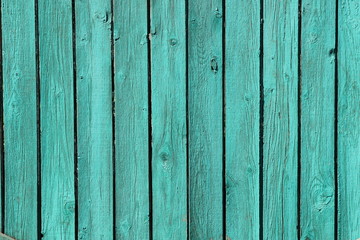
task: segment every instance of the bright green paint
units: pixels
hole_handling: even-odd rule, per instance
[[[72,17],[72,4],[70,0],[55,0],[50,2],[46,0],[39,0],[39,39],[40,61],[40,75],[41,131],[41,200],[42,228],[43,239],[73,239],[75,235],[75,221],[74,172],[74,119],[73,72]]]
[[[298,161],[297,157],[298,131],[298,22],[298,2],[294,0],[276,1],[278,0],[264,0],[264,35],[263,42],[264,46],[263,71],[264,95],[264,117],[263,182],[263,227],[264,239],[297,239],[297,167]]]
[[[360,180],[360,163],[359,159],[360,153],[360,127],[359,123],[360,115],[360,110],[359,106],[360,98],[360,84],[359,80],[360,72],[360,7],[358,1],[348,0],[339,0],[339,4],[338,55],[338,97],[339,101],[338,106],[338,158],[339,208],[339,239],[356,239],[360,237],[360,230],[359,226],[360,220],[360,194],[359,190]]]
[[[149,145],[148,130],[149,132],[148,119],[149,112],[148,105],[148,61],[147,20],[147,6],[146,2],[138,0],[114,1],[114,30],[115,52],[115,119],[116,163],[115,162],[116,184],[115,188],[116,196],[116,239],[149,239],[149,225],[150,219],[149,204],[149,178],[148,174],[149,162]]]
[[[153,210],[153,239],[186,239],[187,233],[187,203],[186,199],[187,195],[186,166],[186,54],[185,21],[185,0],[161,1],[153,0],[151,10],[151,73],[152,87],[151,91],[152,97],[152,158]]]
[[[89,0],[83,1],[77,0],[75,4],[76,14],[76,34],[77,104],[77,116],[78,162],[79,230],[78,235],[79,239],[112,239],[113,235],[113,187],[112,128],[112,80],[111,57],[111,10],[110,1],[96,0]]]
[[[223,16],[222,1],[218,0],[211,0],[209,1],[189,1],[188,12],[189,10],[188,23],[188,44],[189,48],[188,61],[188,78],[189,83],[188,87],[189,121],[189,169],[190,177],[189,181],[190,193],[189,205],[190,211],[190,239],[222,239],[223,232],[222,207],[222,170],[223,152],[222,105],[222,34]]]
[[[235,0],[226,0],[226,36],[225,63],[226,97],[225,101],[226,109],[226,201],[226,222],[227,230],[226,235],[231,239],[259,239],[259,234],[259,121],[260,107],[259,102],[260,94],[259,90],[260,62],[259,54],[260,46],[260,8],[259,1],[251,1],[247,2]]]
[[[334,239],[334,211],[335,195],[334,162],[334,122],[335,107],[334,103],[335,93],[335,18],[331,17],[335,15],[335,1],[323,0],[319,1],[303,0],[302,5],[301,72],[301,197],[300,201],[301,205],[301,239]]]
[[[35,29],[35,9],[33,1],[21,0],[2,0],[2,13],[3,85],[4,130],[5,174],[5,229],[3,229],[8,235],[15,236],[20,239],[37,239],[37,154],[36,81]]]

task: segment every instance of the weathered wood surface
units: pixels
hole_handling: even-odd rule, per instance
[[[152,120],[152,196],[153,202],[152,207],[153,211],[153,239],[186,239],[187,233],[187,194],[186,165],[187,161],[186,144],[187,137],[186,120],[186,63],[185,0],[152,0],[151,5],[151,29],[150,33],[151,53],[151,76]]]
[[[223,109],[222,100],[222,93],[223,89],[222,82],[223,63],[222,54],[222,36],[223,16],[222,1],[218,0],[212,0],[208,1],[189,1],[188,10],[188,82],[189,140],[189,189],[190,239],[222,239],[223,231],[223,204],[222,200],[223,144],[222,113]]]
[[[282,0],[241,1],[229,0],[190,1],[182,0],[126,0],[120,1],[102,0],[1,0],[1,33],[2,53],[0,127],[0,227],[2,232],[17,239],[277,239],[355,239],[360,237],[359,187],[360,179],[359,77],[360,73],[360,3],[352,0]]]
[[[298,35],[298,1],[294,0],[286,0],[282,1],[272,0],[264,0],[264,29],[263,42],[264,46],[263,71],[264,97],[263,175],[263,229],[264,239],[297,239],[297,218],[298,214],[297,209],[298,199],[297,195],[298,145]]]
[[[146,2],[138,0],[114,1],[114,24],[115,70],[115,134],[116,164],[115,162],[116,183],[115,187],[116,201],[115,221],[117,239],[148,239],[150,234],[150,224],[151,218],[150,214],[149,179],[149,159],[150,155],[149,136],[149,113],[148,92],[149,88],[148,79],[148,18],[147,11],[148,7]]]
[[[360,194],[359,190],[360,182],[360,163],[359,159],[360,153],[360,110],[359,106],[360,100],[360,83],[359,79],[360,75],[360,8],[358,1],[344,0],[339,0],[338,33],[338,172],[339,196],[338,201],[339,218],[338,226],[339,230],[338,235],[338,239],[354,239],[359,238],[360,234]]]
[[[79,239],[113,239],[113,163],[112,106],[112,72],[111,23],[112,17],[111,1],[86,0],[86,1],[75,1],[76,25],[76,63],[77,95],[77,125],[78,155],[78,172],[79,230],[78,235]]]
[[[4,110],[3,116],[4,128],[4,163],[5,185],[4,201],[5,211],[5,219],[3,231],[8,235],[15,236],[20,239],[36,239],[38,234],[37,217],[38,213],[37,204],[37,133],[36,62],[35,25],[35,10],[34,1],[18,0],[4,0],[1,2],[2,22],[2,53],[3,102],[2,102]]]
[[[300,217],[301,239],[333,239],[335,231],[335,189],[334,166],[334,155],[335,139],[334,135],[335,111],[335,33],[336,27],[335,20],[335,9],[336,1],[321,0],[319,1],[303,0],[301,10],[302,14],[301,51],[301,146],[301,179]]]
[[[38,12],[39,26],[39,45],[40,95],[41,156],[41,229],[42,239],[73,239],[75,236],[75,223],[74,160],[75,156],[74,141],[74,98],[73,55],[72,26],[72,0],[57,0],[53,1],[39,0]]]
[[[260,87],[260,59],[259,55],[260,47],[260,1],[251,1],[247,2],[234,0],[226,0],[225,57],[225,79],[226,97],[225,101],[226,111],[226,178],[226,235],[231,239],[259,239],[259,202],[260,198],[259,193],[259,153]]]

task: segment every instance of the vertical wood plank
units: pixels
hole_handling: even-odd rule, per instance
[[[39,34],[40,68],[40,85],[41,95],[40,99],[41,107],[41,152],[42,162],[41,166],[42,226],[43,239],[74,239],[75,235],[75,229],[74,225],[75,221],[74,210],[75,203],[74,188],[74,118],[73,61],[72,28],[72,4],[71,0],[57,0],[51,1],[43,0],[39,0]]]
[[[298,24],[298,0],[286,0],[282,1],[272,0],[264,0],[264,71],[263,75],[264,89],[264,136],[263,140],[264,144],[263,172],[264,180],[263,184],[264,188],[263,205],[263,227],[264,239],[297,239],[297,171],[298,163],[297,159],[298,141]]]
[[[335,108],[334,104],[335,93],[334,89],[335,83],[335,10],[335,0],[330,1],[324,0],[316,1],[302,0],[302,28],[301,51],[301,130],[301,212],[301,239],[333,239],[334,235],[334,180],[334,118]]]
[[[346,0],[339,0],[339,7],[338,54],[338,125],[338,158],[339,190],[339,239],[355,239],[360,237],[360,207],[359,203],[360,195],[359,189],[360,183],[360,163],[359,159],[360,153],[360,127],[359,123],[360,117],[360,111],[359,107],[360,97],[360,84],[359,80],[360,72],[360,50],[360,9],[358,1]]]
[[[35,10],[34,1],[18,0],[2,0],[2,22],[3,88],[4,100],[3,104],[4,112],[4,140],[5,144],[4,148],[5,154],[5,210],[6,214],[5,219],[5,229],[6,233],[18,239],[37,239],[37,130],[36,107],[36,70],[35,37]]]
[[[211,0],[209,1],[189,1],[188,38],[189,56],[188,54],[189,80],[189,93],[188,97],[189,117],[189,137],[190,209],[190,239],[222,239],[223,232],[222,193],[222,177],[223,145],[222,140],[223,136],[222,123],[222,36],[222,0]]]
[[[114,1],[114,26],[115,60],[115,99],[116,159],[116,238],[121,239],[149,239],[149,234],[149,156],[148,117],[149,113],[148,96],[148,72],[147,5],[146,1],[136,0]]]
[[[151,0],[151,36],[152,110],[152,126],[153,148],[152,168],[153,198],[153,239],[186,239],[187,235],[187,199],[186,160],[186,49],[185,26],[185,0],[160,0],[162,1]]]
[[[89,0],[83,1],[77,0],[75,4],[76,20],[76,43],[77,95],[78,109],[77,107],[78,151],[78,189],[79,205],[78,209],[79,215],[79,230],[78,235],[79,239],[113,239],[113,185],[112,152],[112,80],[111,57],[111,6],[110,1],[96,0]]]
[[[231,239],[259,239],[259,111],[260,94],[259,89],[259,69],[260,63],[259,59],[260,39],[260,1],[248,1],[226,0],[226,17],[225,42],[226,50],[225,55],[226,109],[226,216],[227,236]]]

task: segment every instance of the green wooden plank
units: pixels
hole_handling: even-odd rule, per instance
[[[2,0],[2,34],[3,74],[4,114],[5,170],[5,229],[6,233],[19,239],[37,239],[37,134],[36,101],[36,70],[35,37],[35,10],[34,1],[20,0]]]
[[[302,0],[302,28],[301,51],[301,74],[302,78],[301,95],[301,207],[301,239],[334,239],[334,188],[334,116],[335,112],[334,101],[335,93],[334,89],[335,73],[335,17],[335,0],[330,1],[326,0],[313,1],[311,0]]]
[[[41,114],[41,156],[42,162],[41,166],[42,226],[43,239],[73,239],[75,236],[75,218],[74,209],[75,205],[74,186],[74,118],[73,73],[72,28],[72,4],[71,0],[55,0],[50,2],[46,0],[39,0],[39,36],[40,64]]]
[[[263,74],[264,88],[264,130],[263,175],[264,179],[263,184],[263,227],[264,239],[297,239],[297,173],[298,161],[297,156],[298,134],[298,25],[298,0],[286,0],[282,1],[272,0],[265,0],[263,9],[264,13],[264,70]]]
[[[148,239],[149,237],[149,165],[149,145],[148,130],[149,132],[148,119],[149,112],[148,105],[148,58],[147,25],[147,6],[146,2],[138,0],[125,0],[114,2],[114,27],[115,61],[115,116],[116,162],[115,166],[116,178],[116,224],[116,238],[121,239]]]
[[[189,91],[188,95],[189,119],[189,154],[190,192],[190,239],[222,239],[223,232],[222,205],[222,161],[223,157],[222,144],[223,133],[222,126],[222,29],[223,22],[222,15],[222,0],[211,0],[209,1],[189,1],[188,11],[189,11],[188,21],[189,27],[188,43],[189,51],[188,59],[189,75]]]
[[[360,153],[360,127],[359,123],[360,115],[359,103],[360,99],[360,84],[359,80],[360,72],[360,51],[360,9],[358,1],[348,0],[339,0],[338,37],[338,108],[338,158],[339,190],[339,220],[338,224],[339,232],[339,239],[355,239],[360,237],[360,230],[359,226],[360,220],[360,206],[359,202],[360,196],[359,188],[360,182],[360,163],[359,159]]]
[[[185,12],[185,0],[160,0],[162,1],[151,0],[151,33],[151,41],[152,105],[152,125],[153,147],[152,169],[153,197],[153,239],[187,239],[187,199],[186,160],[186,59]]]
[[[78,148],[78,185],[79,239],[113,239],[113,184],[112,153],[112,80],[111,57],[111,8],[110,1],[94,0],[78,1],[76,3],[76,34],[77,98],[78,106],[77,110]]]
[[[225,60],[226,72],[225,70],[226,88],[226,157],[226,226],[227,231],[226,235],[231,239],[259,239],[259,111],[260,113],[259,104],[260,98],[259,85],[259,72],[260,24],[260,5],[258,0],[248,1],[226,0],[226,25],[225,34],[226,44]]]

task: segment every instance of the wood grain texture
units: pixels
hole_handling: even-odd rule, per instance
[[[188,62],[189,71],[188,75],[189,87],[188,91],[189,125],[189,162],[190,226],[190,239],[222,239],[223,232],[222,205],[222,191],[223,153],[222,106],[222,31],[223,17],[222,1],[218,0],[211,0],[209,1],[189,1],[188,12],[188,45],[189,49]]]
[[[338,59],[338,145],[339,209],[339,231],[338,235],[339,239],[355,239],[360,237],[360,201],[359,203],[360,195],[359,189],[360,183],[360,163],[359,159],[360,153],[360,124],[359,126],[360,114],[359,104],[360,98],[360,84],[359,80],[360,72],[360,37],[360,7],[358,1],[346,0],[339,0]]]
[[[43,239],[73,239],[75,236],[75,220],[74,171],[74,119],[73,60],[72,27],[72,4],[71,0],[55,0],[50,2],[46,0],[39,0],[39,36],[40,70],[40,78],[41,130],[41,196],[42,229]]]
[[[231,239],[259,239],[259,114],[260,110],[259,73],[260,25],[260,6],[259,1],[247,1],[226,0],[226,15],[225,44],[226,48],[225,59],[226,114],[226,221],[227,231],[226,235]]]
[[[89,0],[83,1],[77,0],[75,4],[76,16],[76,39],[77,99],[78,159],[78,191],[79,203],[78,212],[79,230],[78,235],[79,239],[113,239],[113,195],[112,120],[112,80],[111,57],[111,8],[110,1],[96,0]]]
[[[187,191],[186,168],[186,49],[185,26],[185,0],[151,0],[151,71],[152,87],[151,91],[152,97],[152,138],[153,144],[152,166],[153,202],[153,239],[187,239]]]
[[[282,1],[270,0],[264,0],[264,37],[263,41],[264,47],[264,71],[263,75],[264,89],[264,129],[263,176],[264,180],[263,185],[263,227],[264,239],[297,239],[297,170],[298,162],[297,158],[298,132],[298,22],[298,0],[286,0]]]
[[[2,102],[4,110],[4,121],[5,181],[5,230],[7,234],[19,239],[37,239],[37,135],[36,102],[36,70],[35,37],[35,10],[34,1],[18,0],[2,0],[2,34],[3,78],[3,91],[4,101]]]
[[[149,118],[148,89],[148,62],[147,15],[147,5],[145,1],[135,0],[114,1],[114,31],[115,53],[115,116],[116,132],[115,136],[116,140],[116,167],[116,239],[148,239],[149,237],[149,165],[149,129],[148,122]]]
[[[335,214],[334,203],[335,198],[334,193],[335,189],[334,168],[334,121],[335,107],[334,103],[335,95],[335,25],[335,7],[336,1],[319,0],[321,1],[302,0],[302,28],[301,51],[301,158],[301,208],[300,212],[301,218],[301,239],[334,239],[334,228]]]

